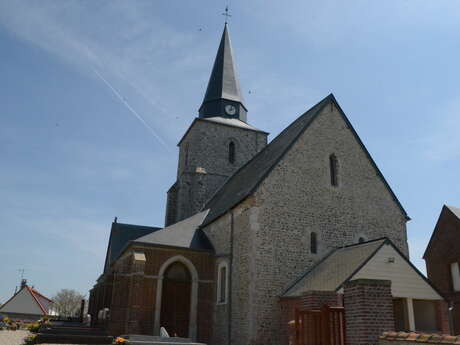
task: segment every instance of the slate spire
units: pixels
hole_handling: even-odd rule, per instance
[[[209,81],[203,102],[199,110],[199,117],[203,118],[221,116],[219,117],[236,118],[246,122],[246,110],[241,92],[229,35],[227,22],[224,29]]]

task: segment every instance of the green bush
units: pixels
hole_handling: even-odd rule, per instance
[[[28,330],[33,333],[37,333],[39,330],[41,326],[40,323],[36,322],[34,323],[30,323],[27,327]]]
[[[36,344],[36,341],[37,335],[32,335],[25,338],[24,343],[26,345],[31,345]]]

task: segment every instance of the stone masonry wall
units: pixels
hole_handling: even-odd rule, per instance
[[[253,212],[256,208],[253,202],[254,198],[249,197],[234,209],[204,228],[204,231],[214,246],[217,264],[224,259],[230,264],[231,258],[233,264],[229,266],[231,274],[230,288],[231,296],[230,301],[223,305],[215,305],[213,314],[214,322],[213,338],[210,344],[215,345],[226,345],[230,341],[234,344],[251,344],[254,340],[251,336],[251,331],[254,326],[256,316],[252,313],[253,307],[251,302],[257,292],[254,290],[253,281],[254,267],[253,254],[255,250],[252,231],[258,231],[251,226]]]
[[[168,201],[167,215],[176,214],[176,222],[197,213],[224,182],[230,176],[240,167],[267,145],[267,135],[262,132],[235,127],[200,119],[195,121],[179,145],[179,158],[177,176],[177,190],[176,195],[170,194],[168,198],[178,197],[176,203]],[[231,164],[228,159],[228,146],[231,141],[236,145],[235,161]],[[177,210],[170,209],[175,206]],[[167,222],[171,221],[169,216]]]
[[[344,287],[344,302],[346,325],[346,339],[347,345],[374,345],[378,344],[379,336],[385,331],[394,331],[394,326],[393,303],[391,292],[391,281],[379,280],[358,279],[346,283]]]
[[[240,329],[238,336],[241,344],[280,344],[277,330],[280,320],[278,297],[290,283],[317,262],[332,248],[357,242],[359,236],[363,236],[368,240],[388,236],[407,256],[406,218],[381,180],[362,149],[336,108],[327,106],[260,185],[254,195],[246,200],[252,204],[245,215],[246,222],[236,233],[235,244],[245,250],[239,260],[234,262],[234,269],[241,282],[236,288],[245,292],[233,292],[240,296],[233,308],[233,316],[241,309],[247,311],[247,328]],[[339,165],[339,187],[330,186],[329,157],[332,152],[336,155]],[[309,239],[312,231],[316,232],[318,237],[318,254],[310,253]]]

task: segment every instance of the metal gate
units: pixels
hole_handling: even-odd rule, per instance
[[[346,345],[345,340],[345,328],[344,307],[334,307],[324,306],[320,309],[297,309],[296,312],[295,322],[296,338],[296,345]]]

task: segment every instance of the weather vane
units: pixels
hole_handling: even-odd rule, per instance
[[[228,4],[225,9],[225,12],[221,14],[226,17],[225,20],[225,24],[229,23],[228,22],[228,18],[232,16],[232,15],[229,14],[229,13]]]

